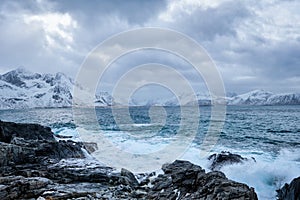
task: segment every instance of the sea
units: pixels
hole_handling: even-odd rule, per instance
[[[211,106],[189,107],[184,108],[186,114],[183,119],[183,107],[151,107],[120,107],[112,108],[108,107],[86,108],[46,108],[14,110],[0,110],[0,120],[24,123],[38,123],[50,127],[57,136],[68,136],[77,141],[86,141],[86,138],[92,138],[91,142],[97,142],[99,149],[94,157],[105,164],[107,160],[101,160],[101,153],[111,151],[108,157],[112,158],[110,164],[114,163],[114,158],[118,158],[117,152],[123,152],[127,155],[144,156],[149,154],[156,155],[158,160],[161,152],[169,153],[171,159],[183,159],[199,165],[208,172],[210,162],[206,157],[200,154],[205,140],[209,135],[209,127],[214,124]],[[247,162],[223,166],[221,170],[230,179],[244,183],[254,188],[258,195],[259,199],[276,199],[276,190],[300,175],[300,105],[291,106],[227,106],[222,123],[222,129],[215,129],[219,132],[214,134],[214,141],[210,143],[208,155],[225,151],[239,154],[244,157],[251,158]],[[189,138],[188,143],[184,148],[177,148],[175,141],[185,137]],[[101,138],[101,144],[94,138]],[[109,149],[112,145],[115,149]],[[170,151],[164,152],[164,148]],[[201,112],[196,112],[197,108]],[[151,165],[151,161],[147,165]]]

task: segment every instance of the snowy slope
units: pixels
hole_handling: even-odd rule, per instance
[[[138,101],[134,99],[130,101],[130,105],[147,106],[159,105],[162,106],[178,106],[181,102],[181,105],[191,106],[200,105],[204,106],[207,105],[211,105],[213,99],[217,104],[238,105],[300,105],[300,94],[289,93],[281,94],[275,94],[262,90],[255,90],[244,94],[238,95],[234,93],[230,93],[231,95],[224,98],[221,97],[211,96],[207,93],[196,94],[196,100],[193,95],[185,94],[181,95],[176,98],[166,99],[159,99]]]
[[[106,92],[99,92],[95,95],[88,92],[76,84],[73,80],[62,73],[50,74],[43,74],[33,73],[23,68],[19,68],[0,76],[0,109],[17,109],[43,107],[68,107],[72,106],[73,100],[73,89],[76,87],[80,93],[81,97],[86,97],[86,99],[92,99],[92,105],[86,105],[84,101],[81,105],[78,100],[78,106],[102,106],[125,105],[117,101],[116,103],[110,94]],[[197,105],[211,105],[212,98],[215,102],[230,105],[293,105],[300,104],[300,94],[289,93],[283,94],[273,94],[273,93],[261,90],[255,90],[244,94],[238,95],[231,93],[229,97],[223,98],[212,97],[207,93],[196,94],[196,98],[193,94],[182,94],[177,97],[166,99],[162,98],[146,99],[132,99],[128,102],[130,106],[171,106],[186,105],[190,106]]]
[[[50,74],[42,74],[34,73],[30,72],[23,68],[19,68],[9,72],[0,76],[0,109],[18,109],[25,108],[48,107],[68,107],[72,106],[73,96],[72,94],[74,87],[78,87],[73,80],[62,73]],[[95,105],[100,106],[105,106],[113,104],[113,100],[111,96],[107,93],[103,93],[95,96]]]
[[[262,90],[254,90],[254,91],[228,98],[227,99],[227,103],[230,105],[300,105],[300,94],[289,93],[281,94],[273,94],[273,93]]]
[[[273,95],[272,93],[263,91],[264,90],[255,90],[244,94],[238,95],[230,98],[229,97],[227,101],[229,105],[260,105],[265,103],[268,99],[270,97]]]

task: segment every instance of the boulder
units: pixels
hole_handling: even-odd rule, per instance
[[[28,162],[32,162],[35,158],[35,150],[32,148],[19,146],[17,145],[0,142],[0,167],[11,166],[13,166],[17,164]]]
[[[289,184],[286,183],[281,189],[277,190],[277,196],[279,200],[300,200],[300,177],[293,179],[291,183]]]
[[[9,176],[5,177],[0,177],[0,196],[1,200],[23,199],[33,198],[38,196],[44,192],[47,185],[48,185],[52,182],[49,179],[37,177],[31,178],[27,178],[20,176]]]
[[[59,160],[67,158],[84,158],[85,156],[83,150],[82,152],[83,144],[81,143],[77,143],[70,140],[66,141],[65,140],[59,141],[55,140],[54,135],[49,127],[45,127],[40,125],[34,124],[19,124],[10,122],[6,122],[0,121],[0,167],[8,166],[12,166],[20,164],[34,163],[38,163],[45,159],[54,159]]]
[[[257,200],[257,196],[253,188],[251,188],[244,184],[240,183],[227,179],[225,175],[221,172],[216,171],[207,173],[199,166],[193,164],[187,161],[176,160],[173,163],[164,165],[162,168],[164,174],[159,176],[152,181],[153,186],[148,193],[147,198],[152,199],[180,199],[184,200],[193,199],[219,199],[246,200],[244,199],[253,200]]]
[[[133,173],[126,169],[122,168],[121,171],[121,176],[124,177],[123,181],[125,178],[126,185],[129,185],[133,187],[137,187],[139,184]]]
[[[0,120],[0,141],[3,142],[10,143],[13,138],[16,137],[22,138],[26,140],[42,140],[53,141],[55,140],[54,136],[49,127],[41,126],[43,125],[33,124],[22,124],[10,122],[4,122]]]
[[[82,148],[84,148],[89,152],[96,150],[97,146],[93,143],[82,143],[69,140],[55,140],[53,134],[49,128],[38,125],[30,124],[19,124],[0,121],[0,199],[6,200],[25,199],[231,199],[235,200],[242,199],[256,200],[257,198],[253,188],[249,188],[247,185],[229,180],[223,173],[217,171],[206,173],[202,168],[187,161],[182,161],[178,160],[170,164],[166,164],[161,167],[164,173],[155,177],[155,173],[136,175],[124,168],[119,172],[92,159],[92,157],[86,158]],[[138,177],[139,181],[135,178]]]
[[[98,150],[98,146],[97,143],[91,142],[83,142],[83,143],[84,148],[89,152],[87,153],[91,153],[90,154]]]
[[[237,154],[235,154],[225,151],[220,152],[222,153],[217,154],[213,154],[208,157],[208,161],[209,159],[211,162],[211,164],[209,168],[212,170],[219,170],[225,165],[231,164],[242,163],[246,161],[248,161],[251,159],[245,158]],[[255,159],[253,158],[252,159],[255,163]]]

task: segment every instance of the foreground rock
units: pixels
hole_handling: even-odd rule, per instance
[[[219,154],[213,154],[208,157],[208,161],[209,159],[211,162],[210,169],[213,170],[219,170],[225,165],[238,163],[242,163],[246,161],[252,161],[256,162],[254,158],[252,157],[251,159],[245,158],[237,154],[235,154],[225,151],[223,151]]]
[[[55,199],[66,199],[84,197],[91,197],[95,198],[101,196],[102,199],[107,196],[107,199],[121,199],[126,193],[121,192],[127,187],[131,188],[131,181],[127,181],[128,178],[120,173],[114,172],[112,168],[104,166],[98,162],[87,159],[83,150],[92,151],[96,148],[94,144],[87,144],[63,140],[57,141],[52,133],[50,128],[34,124],[20,124],[0,121],[0,200],[17,199],[26,199],[42,197],[47,197]]]
[[[212,172],[206,173],[202,168],[187,161],[183,161],[177,160],[171,164],[165,165],[162,168],[165,174],[159,176],[151,182],[155,185],[151,189],[147,197],[150,199],[196,199],[219,199],[244,200],[249,199],[253,200],[257,199],[257,196],[253,189],[244,184],[235,182],[226,178],[226,176],[221,172]]]
[[[4,122],[0,121],[0,166],[14,166],[20,164],[39,163],[45,159],[54,159],[58,161],[65,158],[85,158],[84,153],[82,149],[84,145],[80,143],[75,143],[72,141],[56,141],[54,136],[50,128],[35,124],[20,124],[9,122]]]
[[[277,191],[278,195],[278,199],[281,200],[300,200],[300,177],[293,179],[291,183],[289,184],[286,183],[282,188]]]
[[[90,158],[85,157],[84,149],[91,152],[98,148],[95,144],[86,144],[70,141],[56,141],[54,136],[49,128],[33,124],[19,124],[0,121],[0,200],[25,199],[134,199],[249,199],[253,200],[257,199],[254,189],[250,188],[246,185],[232,181],[226,178],[224,174],[220,172],[212,172],[206,173],[202,168],[187,161],[176,161],[170,164],[167,164],[162,167],[164,173],[155,177],[155,173],[136,175],[125,169],[123,169],[119,172],[96,161]]]

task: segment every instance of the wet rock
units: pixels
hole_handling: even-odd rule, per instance
[[[16,137],[22,138],[26,140],[43,140],[54,141],[55,139],[51,130],[49,127],[45,127],[37,124],[21,124],[10,122],[4,122],[0,120],[0,140],[1,142],[10,143],[13,138]]]
[[[56,141],[50,128],[39,125],[33,124],[19,124],[10,122],[6,122],[0,121],[0,167],[5,166],[12,166],[20,164],[36,163],[40,163],[44,159],[53,159],[60,160],[66,158],[84,158],[85,156],[82,150],[83,144],[81,143],[76,143],[70,140],[68,141]]]
[[[0,167],[5,166],[13,166],[19,164],[35,163],[39,163],[45,158],[49,159],[53,159],[60,160],[66,158],[84,158],[85,156],[81,149],[81,145],[72,141],[45,141],[29,140],[23,143],[19,142],[22,140],[18,140],[17,144],[9,144],[0,142]],[[12,142],[16,143],[16,137]]]
[[[57,163],[53,164],[47,166],[47,171],[45,175],[47,177],[52,180],[54,180],[59,183],[74,183],[79,182],[100,183],[108,183],[112,181],[116,173],[115,174],[112,172],[114,168],[103,166],[97,163],[92,163],[88,162],[84,163],[85,161],[86,160],[73,159],[73,163],[71,159],[71,161],[63,160]]]
[[[249,161],[250,159],[246,158],[243,157],[237,154],[235,154],[225,151],[223,151],[219,154],[213,154],[208,157],[208,160],[212,161],[211,162],[210,169],[213,170],[219,170],[225,165],[237,163],[242,163],[246,161]],[[251,160],[254,161],[255,163],[255,159],[253,157]]]
[[[79,143],[74,142],[70,140],[66,141],[62,140],[64,141],[46,141],[36,146],[36,155],[40,157],[46,157],[60,160],[66,158],[84,158],[85,156],[82,150],[82,145]]]
[[[127,170],[123,168],[121,170],[121,176],[125,178],[127,184],[133,187],[137,187],[139,184],[133,173],[128,170]]]
[[[286,183],[281,189],[277,190],[277,196],[279,200],[300,200],[300,177],[293,179],[291,183],[289,184]]]
[[[0,194],[1,200],[23,199],[28,198],[33,198],[40,195],[41,194],[47,189],[44,188],[52,182],[48,179],[44,178],[37,177],[39,178],[27,178],[20,176],[10,176],[6,177],[0,177]]]
[[[226,178],[226,176],[221,172],[216,171],[207,173],[199,166],[193,164],[187,161],[178,161],[178,160],[172,163],[164,165],[162,168],[165,174],[159,176],[152,182],[154,185],[150,190],[148,194],[147,198],[154,199],[223,199],[241,199],[257,200],[257,196],[253,188],[251,188],[244,184],[235,182]]]
[[[0,167],[5,166],[11,165],[12,166],[16,164],[27,162],[30,162],[36,158],[34,158],[35,154],[35,150],[32,148],[25,147],[19,146],[13,144],[9,144],[1,142],[0,143]]]
[[[84,148],[89,152],[87,153],[92,153],[98,150],[98,148],[97,143],[89,142],[83,142],[83,144]]]
[[[82,148],[84,148],[89,152],[93,151],[98,147],[92,144],[75,142],[70,140],[64,140],[56,141],[50,129],[39,125],[27,124],[19,124],[0,121],[0,199],[6,200],[27,199],[107,199],[225,199],[257,199],[254,190],[246,185],[229,180],[226,177],[222,172],[214,172],[206,173],[201,167],[186,161],[176,161],[170,164],[163,165],[162,169],[164,173],[155,177],[155,173],[136,175],[124,168],[119,172],[92,159],[92,157],[86,158]]]

